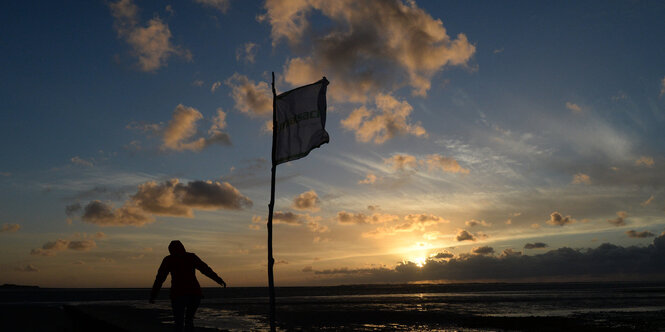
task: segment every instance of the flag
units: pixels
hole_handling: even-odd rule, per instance
[[[275,121],[273,131],[275,148],[273,156],[273,164],[276,165],[307,156],[311,150],[329,142],[329,136],[325,129],[327,103],[326,102],[326,89],[329,81],[324,77],[317,82],[285,92],[275,97]]]

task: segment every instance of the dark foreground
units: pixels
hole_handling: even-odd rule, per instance
[[[665,331],[665,284],[627,283],[581,284],[566,283],[562,284],[476,284],[454,285],[384,285],[278,288],[277,326],[281,330],[347,330],[380,331],[386,330],[423,331]],[[171,331],[172,325],[168,300],[164,298],[155,305],[149,305],[145,300],[147,289],[55,290],[42,290],[0,291],[0,331]],[[264,288],[231,288],[227,289],[209,289],[197,315],[197,331],[242,331],[267,329],[267,301]]]

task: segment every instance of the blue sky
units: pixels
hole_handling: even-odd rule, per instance
[[[326,77],[330,80],[327,129],[332,140],[306,158],[278,166],[277,209],[281,218],[275,229],[276,281],[282,285],[431,280],[449,280],[456,277],[446,273],[399,277],[399,266],[414,261],[424,270],[454,261],[474,269],[479,258],[502,264],[512,253],[546,258],[570,247],[582,254],[607,242],[636,255],[650,255],[665,231],[664,152],[662,129],[665,123],[665,5],[658,2],[585,2],[581,3],[393,1],[245,1],[199,0],[182,2],[125,0],[62,3],[22,2],[1,4],[0,98],[6,103],[1,114],[0,211],[0,282],[29,283],[50,286],[148,286],[170,240],[178,238],[234,285],[265,285],[265,235],[270,171],[270,71],[276,72],[278,93]],[[574,271],[562,261],[560,278],[611,278],[627,270]],[[628,277],[647,279],[655,275],[637,266]],[[492,280],[491,275],[464,274],[459,280]],[[523,250],[526,243],[545,243],[545,248]],[[530,276],[501,276],[513,280]]]

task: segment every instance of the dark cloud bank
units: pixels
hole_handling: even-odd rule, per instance
[[[549,281],[559,279],[563,281],[599,278],[608,279],[622,279],[649,278],[665,275],[665,232],[654,239],[653,243],[645,247],[622,247],[607,243],[593,249],[575,249],[564,247],[538,255],[528,256],[517,254],[495,256],[486,254],[494,251],[489,247],[483,247],[483,254],[463,254],[448,260],[430,259],[421,267],[412,262],[400,263],[392,269],[384,267],[355,269],[343,268],[322,270],[310,269],[306,271],[320,277],[324,276],[337,282],[348,283],[402,282],[430,280],[467,281],[490,281],[545,280]],[[441,255],[442,258],[450,255]]]

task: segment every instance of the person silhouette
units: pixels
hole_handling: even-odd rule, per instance
[[[153,303],[169,273],[171,274],[171,285],[170,296],[175,324],[175,332],[183,331],[183,324],[186,331],[193,331],[194,327],[193,322],[194,316],[197,309],[203,296],[194,270],[198,270],[203,274],[216,282],[226,289],[226,284],[223,279],[216,274],[212,269],[197,256],[193,253],[186,252],[183,244],[179,240],[174,240],[169,244],[168,249],[171,254],[164,258],[158,270],[152,289],[149,302]]]

